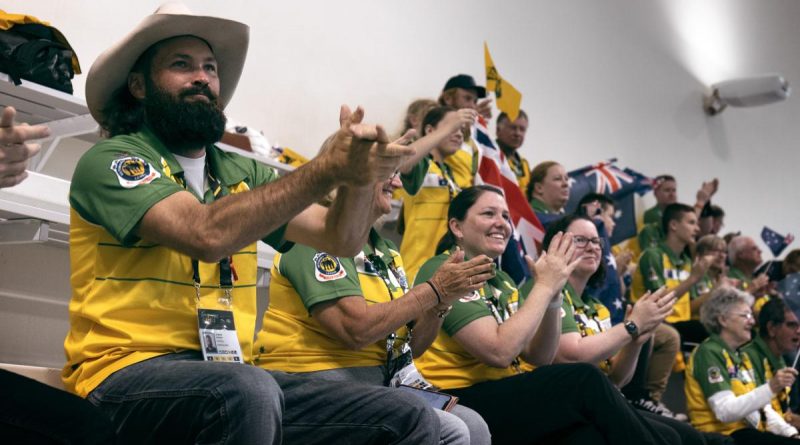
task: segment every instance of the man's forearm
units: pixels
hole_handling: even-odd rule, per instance
[[[274,182],[260,186],[249,192],[233,194],[207,205],[201,204],[187,193],[178,193],[162,200],[151,208],[142,219],[137,232],[141,238],[164,245],[204,261],[213,262],[233,253],[253,242],[263,238],[285,224],[337,185],[331,172],[327,172],[324,163],[314,160]]]
[[[360,251],[367,239],[371,227],[378,216],[374,206],[375,185],[361,187],[342,186],[338,188],[335,200],[327,212],[324,231],[331,242],[329,250],[340,256],[355,256]]]

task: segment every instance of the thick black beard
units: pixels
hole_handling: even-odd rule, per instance
[[[217,142],[222,138],[226,122],[226,117],[216,98],[207,87],[195,88],[181,91],[177,97],[149,82],[147,88],[147,96],[143,102],[146,123],[165,145],[169,149],[174,152],[180,152],[202,148]],[[210,99],[209,103],[192,101],[188,102],[184,98],[201,92]]]

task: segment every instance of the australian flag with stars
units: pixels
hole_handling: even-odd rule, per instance
[[[611,251],[611,246],[636,235],[635,194],[642,195],[652,189],[652,180],[644,175],[628,168],[621,169],[615,166],[616,159],[609,160],[568,172],[571,181],[570,198],[565,208],[567,212],[574,212],[580,199],[588,193],[598,193],[607,195],[614,200],[616,213],[614,217],[616,226],[611,237],[607,234],[602,222],[595,221],[603,246],[603,253],[606,270],[606,281],[596,289],[589,289],[590,293],[607,307],[610,313],[612,325],[623,321],[625,315],[626,303],[618,277],[615,259]]]

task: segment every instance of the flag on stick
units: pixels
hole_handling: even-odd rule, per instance
[[[495,66],[488,49],[488,45],[484,42],[486,74],[487,81],[486,86],[487,91],[493,91],[495,95],[497,107],[503,112],[507,114],[512,122],[516,120],[519,114],[522,95],[516,88],[507,81],[501,77]]]

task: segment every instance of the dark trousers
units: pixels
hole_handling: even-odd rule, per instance
[[[799,442],[795,439],[789,438],[777,435],[767,432],[763,432],[753,428],[746,428],[734,431],[731,435],[737,445],[765,445],[796,444]]]
[[[564,364],[540,367],[531,372],[517,375],[499,380],[483,382],[467,388],[447,390],[460,398],[460,403],[480,413],[489,426],[494,444],[529,444],[555,442],[554,438],[567,437],[571,431],[579,432],[584,437],[595,437],[591,430],[584,430],[587,425],[596,429],[607,444],[665,444],[670,443],[636,411],[598,368],[587,364]]]
[[[115,444],[115,434],[111,423],[102,412],[83,399],[76,396],[11,372],[0,370],[0,442],[14,444]]]
[[[681,339],[681,343],[689,342],[698,344],[705,340],[709,335],[699,320],[689,320],[687,321],[683,321],[671,323],[674,328],[679,332]]]

